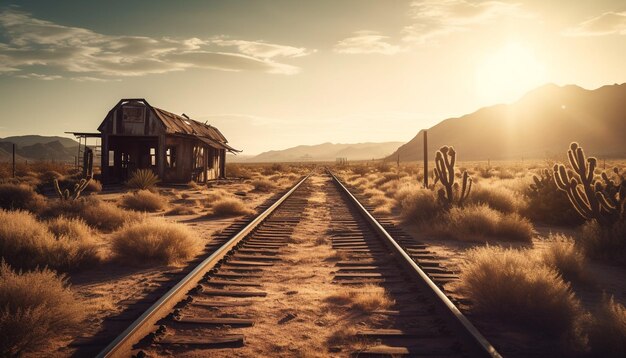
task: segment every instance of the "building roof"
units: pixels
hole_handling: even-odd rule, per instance
[[[155,115],[161,122],[165,129],[166,133],[187,135],[194,136],[214,148],[221,149],[225,149],[231,152],[242,152],[233,148],[227,144],[227,140],[217,128],[207,124],[196,121],[186,116],[180,116],[171,112],[152,106],[143,98],[120,100],[116,106],[112,108],[107,117],[118,107],[130,102],[142,102],[147,107],[152,110]],[[101,131],[102,123],[98,129]]]

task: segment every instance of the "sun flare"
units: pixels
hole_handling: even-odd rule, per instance
[[[485,55],[477,64],[475,74],[475,87],[477,97],[486,104],[491,104],[514,101],[524,93],[547,82],[545,66],[536,58],[532,50],[518,43],[508,43],[496,51]]]

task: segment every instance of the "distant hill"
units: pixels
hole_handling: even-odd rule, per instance
[[[377,159],[382,158],[390,154],[400,146],[403,142],[385,142],[381,143],[369,143],[343,144],[325,143],[317,145],[303,145],[281,150],[277,150],[265,152],[247,160],[247,162],[290,162],[313,161],[334,161],[340,157],[350,160],[360,160]]]
[[[10,161],[12,157],[12,144],[16,144],[16,160],[20,161],[29,160],[44,160],[67,161],[73,161],[77,152],[78,142],[68,138],[53,136],[25,135],[27,136],[16,136],[4,138],[0,138],[0,161]]]
[[[588,154],[605,157],[626,157],[626,84],[604,86],[595,90],[587,90],[574,85],[560,86],[551,84],[540,87],[528,93],[515,103],[497,105],[480,109],[473,113],[457,118],[446,119],[428,130],[428,143],[429,157],[433,158],[436,150],[443,145],[453,145],[457,151],[460,160],[543,158],[556,154],[563,155],[571,141],[578,141]],[[421,130],[412,140],[402,146],[386,159],[395,161],[399,152],[401,161],[421,160],[423,156],[423,135]]]

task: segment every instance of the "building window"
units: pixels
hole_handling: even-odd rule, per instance
[[[167,147],[166,152],[166,164],[167,168],[176,168],[176,147]]]
[[[115,152],[113,150],[109,150],[108,155],[108,165],[109,167],[113,167],[115,163]]]
[[[151,166],[156,166],[156,148],[150,148],[150,160]]]

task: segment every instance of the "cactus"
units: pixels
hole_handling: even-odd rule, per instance
[[[549,169],[544,169],[537,175],[533,175],[533,183],[529,185],[530,189],[533,194],[537,194],[544,188],[548,187],[553,178]]]
[[[569,162],[573,170],[567,171],[564,164],[554,164],[554,180],[559,189],[566,192],[571,204],[585,220],[595,220],[602,225],[610,225],[619,219],[624,219],[624,208],[626,201],[626,180],[620,175],[618,170],[614,170],[621,182],[617,186],[604,171],[601,176],[604,182],[595,179],[594,172],[597,165],[597,159],[593,157],[586,158],[583,149],[575,142],[572,142],[568,151]]]
[[[88,178],[84,178],[74,185],[72,193],[69,189],[61,190],[58,180],[54,178],[54,186],[56,190],[57,194],[61,200],[77,200],[80,196],[82,192],[87,186],[91,180],[91,176],[86,177]]]
[[[443,202],[445,207],[449,208],[455,204],[461,207],[471,191],[472,181],[466,170],[461,174],[461,189],[459,192],[459,184],[455,182],[455,171],[456,153],[453,147],[443,146],[437,152],[435,158],[435,164],[434,175],[435,183],[440,182],[444,187],[438,190],[438,198]]]

